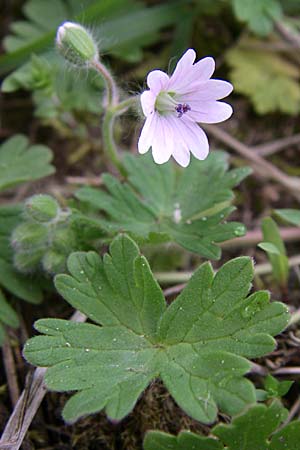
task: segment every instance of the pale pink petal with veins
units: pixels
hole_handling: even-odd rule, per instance
[[[140,153],[145,153],[151,148],[154,161],[158,164],[162,164],[168,161],[171,156],[182,166],[186,167],[190,161],[190,152],[196,158],[202,160],[206,158],[209,152],[209,143],[205,133],[198,123],[218,123],[228,119],[232,114],[232,108],[229,104],[218,101],[231,93],[233,88],[229,82],[210,78],[215,70],[215,63],[213,57],[206,57],[195,63],[196,54],[193,49],[188,49],[178,62],[173,73],[170,78],[165,72],[158,70],[151,71],[148,75],[147,82],[149,89],[141,93],[141,103],[143,112],[146,118],[138,143],[138,149]]]

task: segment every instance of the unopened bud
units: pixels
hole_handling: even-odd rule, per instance
[[[98,58],[98,51],[96,43],[90,33],[82,26],[78,24],[70,22],[64,22],[58,29],[56,37],[56,44],[59,51],[66,60],[77,66],[86,66]]]
[[[18,225],[14,230],[12,234],[11,242],[16,251],[20,250],[23,251],[39,249],[46,246],[47,242],[47,229],[43,225],[36,223],[25,222],[25,223]]]
[[[23,273],[32,273],[36,271],[39,267],[41,259],[43,255],[44,249],[35,249],[24,251],[19,251],[14,254],[14,260],[13,258],[15,268]]]
[[[25,210],[29,218],[42,223],[49,222],[56,218],[60,208],[57,202],[54,198],[49,195],[45,195],[41,194],[42,195],[35,195],[25,201]]]
[[[53,238],[53,240],[52,244],[54,249],[59,252],[63,253],[67,255],[76,248],[76,244],[74,232],[69,228],[71,227],[66,227],[58,229],[57,229]]]
[[[57,252],[53,250],[48,250],[44,255],[42,259],[42,266],[45,272],[46,272],[51,275],[54,275],[65,271],[66,269],[66,265],[67,255]]]

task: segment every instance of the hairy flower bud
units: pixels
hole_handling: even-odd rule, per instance
[[[54,198],[49,195],[45,195],[41,194],[42,195],[35,195],[26,200],[25,205],[25,210],[28,218],[35,220],[37,222],[45,223],[54,220],[57,216],[60,210],[59,206],[57,202]]]
[[[86,66],[98,58],[98,51],[96,43],[90,33],[82,26],[78,24],[70,22],[65,22],[57,29],[56,42],[57,48],[63,57],[69,62],[77,66]]]
[[[56,273],[64,272],[66,268],[66,265],[67,255],[58,252],[50,249],[44,255],[42,259],[42,266],[45,272],[51,275],[58,274]]]
[[[21,250],[32,250],[46,246],[47,240],[47,229],[43,225],[36,223],[25,222],[17,226],[14,230],[12,234],[11,242],[16,251]]]
[[[73,230],[69,227],[65,227],[63,228],[57,229],[53,238],[53,248],[57,251],[63,253],[67,255],[76,248],[76,239]]]
[[[19,271],[26,274],[27,273],[32,273],[39,269],[40,261],[43,255],[44,250],[42,249],[33,249],[31,250],[23,251],[19,251],[14,254],[14,258],[13,259],[15,268]]]

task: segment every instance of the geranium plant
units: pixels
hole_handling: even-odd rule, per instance
[[[149,426],[142,428],[136,448],[148,450],[285,450],[296,450],[300,440],[299,420],[293,420],[297,404],[288,412],[282,398],[298,387],[292,380],[277,379],[276,364],[270,360],[264,365],[265,357],[280,356],[285,329],[298,321],[297,313],[291,317],[285,296],[288,291],[290,261],[280,228],[269,217],[262,220],[262,234],[251,239],[268,253],[270,262],[257,269],[253,252],[235,253],[234,248],[250,243],[246,236],[247,214],[238,212],[245,207],[240,190],[235,198],[234,191],[252,171],[244,162],[215,147],[210,131],[244,155],[248,150],[220,129],[205,126],[226,121],[233,113],[230,99],[221,101],[233,91],[232,83],[214,77],[215,59],[211,56],[197,57],[194,48],[184,48],[170,75],[156,66],[147,72],[145,89],[131,95],[123,90],[107,64],[93,32],[80,23],[65,20],[57,28],[55,43],[61,64],[66,64],[69,78],[85,73],[87,86],[91,79],[98,86],[87,95],[86,117],[72,106],[67,112],[53,92],[54,68],[50,74],[41,57],[32,56],[32,65],[9,77],[4,86],[10,86],[18,80],[37,86],[44,102],[51,97],[52,125],[65,140],[75,136],[80,144],[72,161],[93,150],[100,150],[100,167],[92,183],[87,176],[77,190],[70,183],[63,195],[54,188],[47,191],[33,187],[23,201],[12,206],[0,205],[0,244],[0,335],[6,367],[9,362],[11,329],[24,327],[16,297],[35,303],[56,301],[48,316],[35,308],[35,321],[29,332],[31,336],[24,345],[22,355],[28,364],[38,367],[18,402],[0,442],[6,448],[15,432],[15,448],[19,448],[46,389],[65,393],[61,413],[67,427],[86,416],[102,412],[102,420],[117,427],[127,424],[153,387],[157,385],[182,422],[176,427],[159,421],[160,411],[153,412],[157,428]],[[39,179],[54,172],[49,149],[41,145],[30,145],[24,136],[16,136],[0,146],[0,189],[5,191],[23,183]],[[281,15],[281,8],[272,0],[273,16],[269,17],[264,8],[267,26],[257,26],[258,6],[251,15],[239,1],[230,2],[239,19],[248,23],[251,30],[264,34]],[[138,117],[138,128],[131,148],[121,148],[126,142],[124,125],[129,109]],[[297,209],[277,210],[277,215],[298,226]],[[296,186],[296,181],[277,169],[270,174],[285,186]],[[270,293],[259,276],[272,271],[277,284]],[[101,91],[96,109],[91,107],[90,99]],[[248,157],[256,171],[260,155]],[[74,315],[69,321],[66,308],[74,308]],[[299,337],[288,335],[296,348]],[[116,0],[116,12],[122,7]],[[163,290],[163,284],[174,285]],[[125,121],[116,120],[124,114]],[[89,114],[94,115],[89,125]]]

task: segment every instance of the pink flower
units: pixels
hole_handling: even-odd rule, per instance
[[[215,69],[214,59],[210,57],[203,58],[194,64],[196,54],[193,49],[188,49],[178,62],[173,74],[169,77],[165,72],[158,70],[151,71],[147,77],[147,84],[150,89],[145,91],[141,94],[141,104],[146,119],[138,143],[138,149],[141,154],[146,153],[152,146],[152,154],[155,162],[159,164],[167,162],[172,155],[181,166],[186,167],[190,161],[190,151],[198,159],[203,160],[208,156],[209,146],[206,134],[197,123],[217,123],[228,119],[232,113],[232,107],[226,103],[218,101],[231,93],[233,86],[224,80],[210,79]]]

